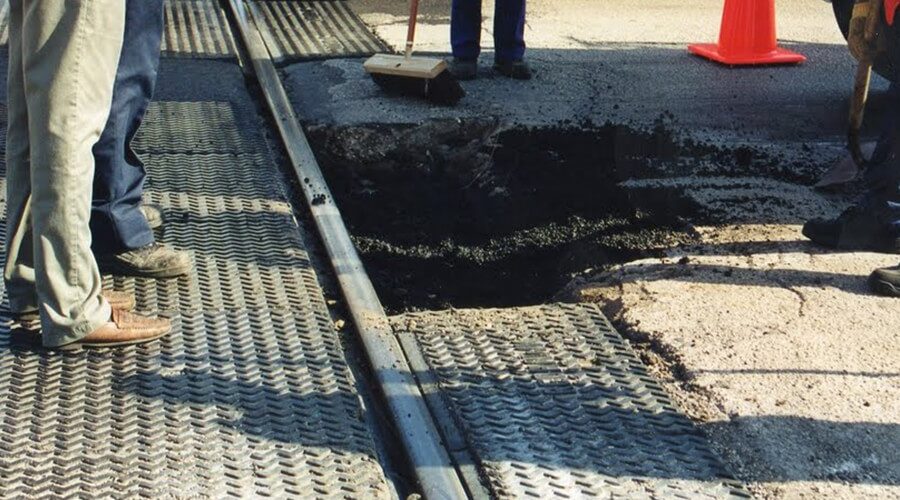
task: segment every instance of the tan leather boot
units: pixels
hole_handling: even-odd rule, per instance
[[[107,301],[113,309],[125,311],[133,311],[136,304],[134,295],[128,292],[111,290],[104,290],[100,293]],[[39,334],[41,329],[39,313],[36,311],[32,312],[13,315],[13,329],[17,329],[29,333]]]
[[[128,292],[112,290],[104,290],[100,293],[109,303],[112,309],[115,309],[129,312],[134,310],[136,304],[134,295]]]
[[[96,329],[85,337],[76,342],[55,348],[67,351],[82,348],[104,348],[125,346],[146,343],[163,337],[171,331],[171,321],[164,318],[151,318],[124,311],[113,309],[109,322]]]

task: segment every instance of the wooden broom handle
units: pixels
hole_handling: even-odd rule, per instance
[[[405,56],[408,60],[412,55],[415,35],[419,3],[419,0],[410,0],[410,9]]]

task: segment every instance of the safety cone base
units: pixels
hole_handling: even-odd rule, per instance
[[[778,48],[770,52],[761,54],[740,55],[726,54],[721,53],[718,44],[693,44],[688,47],[690,52],[694,54],[726,65],[737,66],[760,65],[797,64],[805,62],[807,58],[801,54],[784,49]]]

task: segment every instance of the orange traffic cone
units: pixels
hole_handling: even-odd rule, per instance
[[[718,45],[714,44],[697,44],[688,46],[691,53],[728,65],[794,64],[805,62],[806,56],[777,47],[774,0],[726,0]]]

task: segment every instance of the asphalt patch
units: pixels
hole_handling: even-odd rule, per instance
[[[545,303],[576,273],[661,253],[663,249],[696,239],[694,233],[682,220],[664,210],[645,210],[618,182],[641,171],[641,163],[675,155],[672,139],[659,131],[640,133],[619,127],[574,125],[550,128],[497,131],[490,123],[462,123],[453,121],[415,126],[374,126],[350,130],[326,127],[314,128],[310,134],[325,174],[379,294],[388,311],[432,310],[450,307],[505,307]]]

